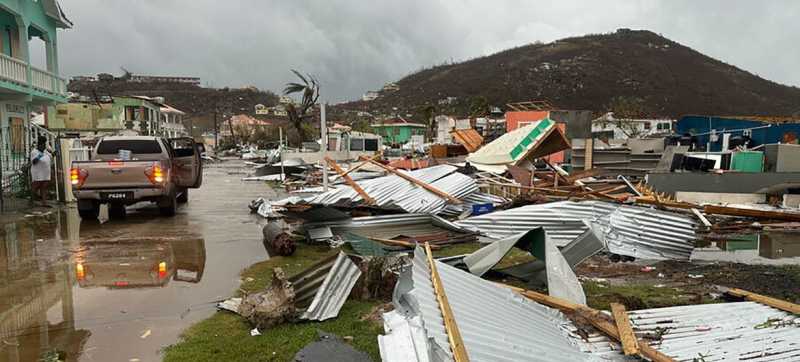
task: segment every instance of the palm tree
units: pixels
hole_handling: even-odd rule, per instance
[[[291,103],[286,106],[287,114],[292,125],[297,131],[301,142],[309,138],[308,132],[303,126],[304,121],[313,115],[309,113],[314,107],[319,97],[319,83],[312,75],[308,74],[304,76],[296,70],[291,70],[302,82],[293,82],[287,83],[283,92],[285,96],[296,93],[302,93],[302,101],[298,104]]]

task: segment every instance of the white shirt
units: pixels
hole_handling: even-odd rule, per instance
[[[32,161],[41,155],[38,162],[35,164],[31,163],[31,173],[32,181],[50,181],[51,177],[51,170],[52,158],[49,152],[46,149],[44,152],[40,152],[38,149],[34,149],[31,153],[30,159]]]

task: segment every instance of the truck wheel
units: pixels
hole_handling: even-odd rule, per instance
[[[78,211],[79,215],[82,219],[93,220],[97,220],[99,213],[99,203],[92,200],[78,200]]]
[[[125,205],[119,204],[110,204],[108,210],[109,214],[109,218],[114,219],[122,219],[126,217],[126,210]]]
[[[182,188],[179,195],[176,199],[178,203],[187,203],[188,201],[188,188]]]
[[[159,204],[159,210],[161,215],[166,216],[174,216],[176,212],[177,206],[177,200],[174,191],[171,195],[165,196]]]

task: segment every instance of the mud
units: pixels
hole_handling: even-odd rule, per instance
[[[176,216],[171,218],[160,217],[154,205],[146,204],[130,206],[126,218],[108,220],[107,211],[102,210],[100,220],[80,220],[74,208],[35,209],[24,215],[2,215],[0,226],[0,361],[33,361],[55,356],[68,361],[158,361],[161,348],[177,342],[182,329],[213,314],[215,302],[230,296],[239,284],[239,272],[244,268],[268,257],[262,243],[260,218],[249,213],[247,203],[258,196],[277,197],[264,183],[242,182],[239,175],[228,175],[243,168],[241,163],[233,161],[211,165],[205,170],[203,188],[190,191],[189,203],[180,207]]]

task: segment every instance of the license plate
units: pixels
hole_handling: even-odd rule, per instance
[[[105,193],[101,195],[104,199],[111,200],[115,200],[124,201],[132,199],[133,197],[132,193],[128,192],[113,192],[111,193]]]

